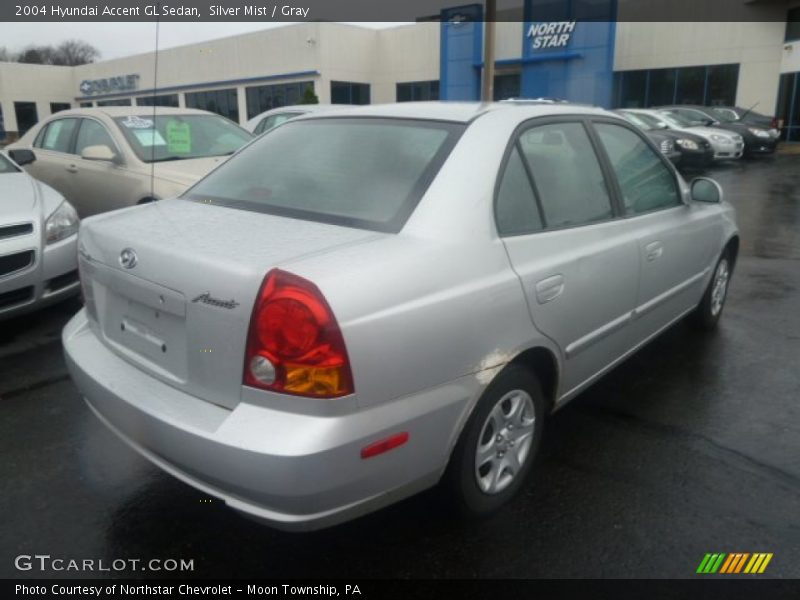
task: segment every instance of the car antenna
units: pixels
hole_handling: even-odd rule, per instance
[[[154,187],[155,151],[155,137],[157,132],[156,123],[156,102],[158,74],[159,45],[160,21],[161,3],[157,2],[157,7],[154,66],[153,95],[153,131],[150,148],[151,152],[150,162],[151,168],[151,199],[155,200]]]
[[[759,101],[758,101],[745,111],[741,117],[739,117],[739,120],[743,120],[759,103]]]

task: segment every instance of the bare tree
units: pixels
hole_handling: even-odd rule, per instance
[[[0,47],[0,62],[11,62],[13,61],[13,57],[11,53],[7,50],[7,48],[3,46],[4,47]]]
[[[100,52],[93,46],[83,41],[77,40],[68,40],[61,43],[56,47],[49,45],[36,46],[32,45],[25,48],[16,55],[6,52],[7,60],[14,60],[23,63],[69,66],[81,65],[93,62],[100,57]],[[0,53],[0,60],[3,60],[2,55]]]
[[[58,45],[55,50],[55,61],[51,64],[58,64],[70,66],[80,65],[94,62],[100,57],[100,53],[98,49],[84,41],[74,40],[67,40]]]
[[[38,64],[53,64],[54,50],[52,46],[28,46],[21,51],[16,57],[16,61],[21,63]]]

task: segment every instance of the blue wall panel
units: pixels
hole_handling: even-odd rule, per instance
[[[483,12],[482,5],[474,4],[446,9],[441,12],[440,37],[440,99],[445,100],[477,100],[480,96],[480,71],[474,66],[480,63],[483,49]]]
[[[613,53],[615,30],[615,22],[576,22],[566,45],[552,48],[534,48],[533,43],[537,36],[528,36],[531,27],[537,27],[540,22],[530,21],[525,23],[522,56],[522,95],[530,98],[547,96],[561,98],[571,101],[611,107],[613,95]]]

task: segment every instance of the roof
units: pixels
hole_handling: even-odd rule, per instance
[[[460,102],[440,101],[438,102],[407,102],[390,104],[367,105],[350,107],[331,113],[324,113],[314,118],[328,118],[348,116],[364,116],[394,118],[407,118],[459,122],[466,123],[488,112],[503,111],[518,111],[528,117],[564,114],[610,114],[603,109],[580,104],[525,101],[483,103],[475,102]]]
[[[73,115],[91,115],[104,114],[110,117],[122,117],[132,115],[153,115],[155,110],[155,115],[186,114],[214,114],[202,110],[187,108],[140,106],[102,106],[104,107],[81,108],[69,109],[56,113],[59,117]]]

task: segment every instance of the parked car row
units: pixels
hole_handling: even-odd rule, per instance
[[[80,218],[182,194],[191,185],[253,138],[251,134],[227,119],[208,112],[189,109],[122,107],[64,110],[40,122],[7,149],[8,155],[0,156],[0,319],[7,319],[79,293],[77,234]]]
[[[350,519],[440,483],[462,513],[485,514],[500,507],[519,491],[533,467],[547,416],[683,316],[702,329],[714,328],[721,316],[739,244],[734,214],[716,183],[704,177],[686,183],[669,160],[697,136],[669,130],[655,146],[642,129],[610,111],[549,100],[495,103],[417,103],[324,110],[251,124],[265,132],[256,138],[218,117],[180,110],[147,114],[136,108],[60,113],[37,127],[11,151],[63,195],[31,179],[9,161],[9,176],[39,199],[39,218],[14,216],[13,223],[31,222],[41,253],[77,255],[84,306],[62,332],[69,371],[93,413],[117,435],[158,467],[250,516],[286,529],[313,529]],[[89,193],[99,194],[97,203],[83,203]],[[79,225],[71,201],[86,218]]]
[[[663,137],[671,133],[680,156],[677,162],[682,167],[703,167],[715,161],[737,159],[742,157],[773,153],[776,149],[779,133],[774,122],[767,117],[733,107],[709,107],[681,105],[647,109],[620,109],[616,112],[641,128],[658,144],[663,144]]]

